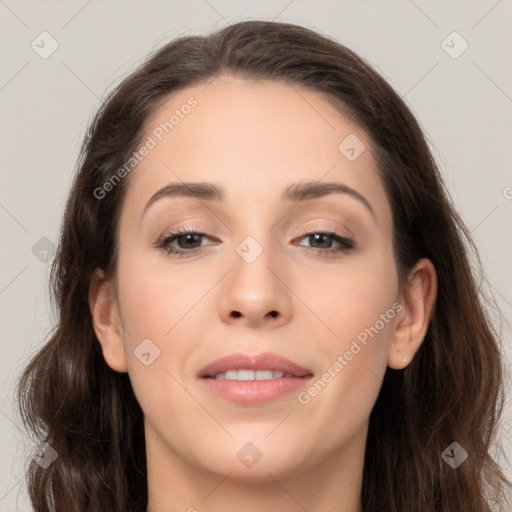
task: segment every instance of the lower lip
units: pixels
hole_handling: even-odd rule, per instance
[[[308,385],[312,378],[312,375],[307,377],[286,377],[273,379],[244,381],[226,379],[200,378],[209,391],[222,398],[238,404],[249,405],[258,405],[267,403],[298,390]]]

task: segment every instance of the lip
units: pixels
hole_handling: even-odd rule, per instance
[[[282,371],[291,374],[295,377],[303,377],[312,374],[311,370],[301,366],[284,357],[274,353],[267,352],[259,354],[252,355],[241,353],[234,353],[223,357],[214,361],[207,365],[199,371],[198,377],[212,377],[221,372],[237,369],[262,370]]]
[[[300,389],[308,385],[313,377],[313,371],[303,367],[284,357],[274,353],[264,353],[256,355],[251,355],[240,353],[234,353],[216,360],[201,369],[197,376],[201,384],[205,386],[208,391],[221,398],[240,405],[260,405],[270,402]],[[216,380],[212,377],[219,373],[234,369],[240,369],[281,371],[293,375],[289,377],[264,380],[242,381],[227,379]]]

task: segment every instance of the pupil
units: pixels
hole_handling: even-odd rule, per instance
[[[328,235],[322,234],[315,234],[313,235],[312,235],[315,242],[319,241],[320,239],[320,242],[322,237],[325,238],[325,237],[329,238]],[[323,245],[325,245],[327,242],[324,241]]]
[[[320,244],[321,245],[325,246],[326,244],[329,245],[327,241],[325,240],[329,238],[329,236],[325,234],[315,234],[309,236],[313,238],[315,244],[316,243],[319,242]],[[198,237],[200,235],[196,234],[186,234],[181,237],[181,238],[185,238],[185,244],[194,243],[194,238]],[[197,244],[197,239],[195,241]],[[323,243],[322,241],[323,238]]]
[[[192,243],[194,243],[194,237],[196,237],[199,235],[195,234],[188,234],[184,235],[185,240],[185,244]],[[196,241],[197,243],[197,240]]]

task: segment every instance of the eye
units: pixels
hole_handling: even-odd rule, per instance
[[[163,236],[157,241],[157,247],[161,248],[169,254],[174,254],[179,256],[183,256],[197,252],[201,247],[201,238],[208,236],[206,234],[190,229],[180,229],[173,233],[170,233]],[[178,243],[178,247],[171,245],[174,242]]]
[[[166,234],[159,238],[155,245],[164,250],[170,255],[185,256],[190,255],[202,250],[201,248],[207,244],[201,244],[201,239],[206,238],[213,239],[204,234],[192,228],[190,229],[180,229],[175,232]],[[303,234],[299,240],[307,239],[310,245],[299,244],[325,257],[329,257],[336,254],[348,252],[356,246],[353,241],[336,233],[328,232],[310,232]],[[333,248],[333,244],[339,244]]]
[[[355,246],[353,241],[336,233],[328,232],[311,232],[303,235],[301,239],[307,239],[311,245],[306,246],[327,257],[332,254],[347,252],[354,248]],[[339,245],[336,247],[332,247],[333,242]]]

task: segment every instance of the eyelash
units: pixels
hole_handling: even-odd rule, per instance
[[[193,254],[201,250],[202,246],[186,250],[172,247],[169,244],[180,237],[190,234],[196,234],[202,237],[209,237],[206,234],[192,228],[183,228],[175,231],[175,232],[162,235],[156,242],[156,247],[163,249],[169,255],[174,255],[180,257],[185,257]],[[327,249],[322,249],[311,247],[305,249],[310,249],[322,256],[327,258],[335,255],[338,253],[346,253],[355,248],[355,245],[353,241],[347,238],[332,232],[319,231],[307,232],[300,233],[300,239],[317,234],[325,235],[342,245],[342,247]]]

